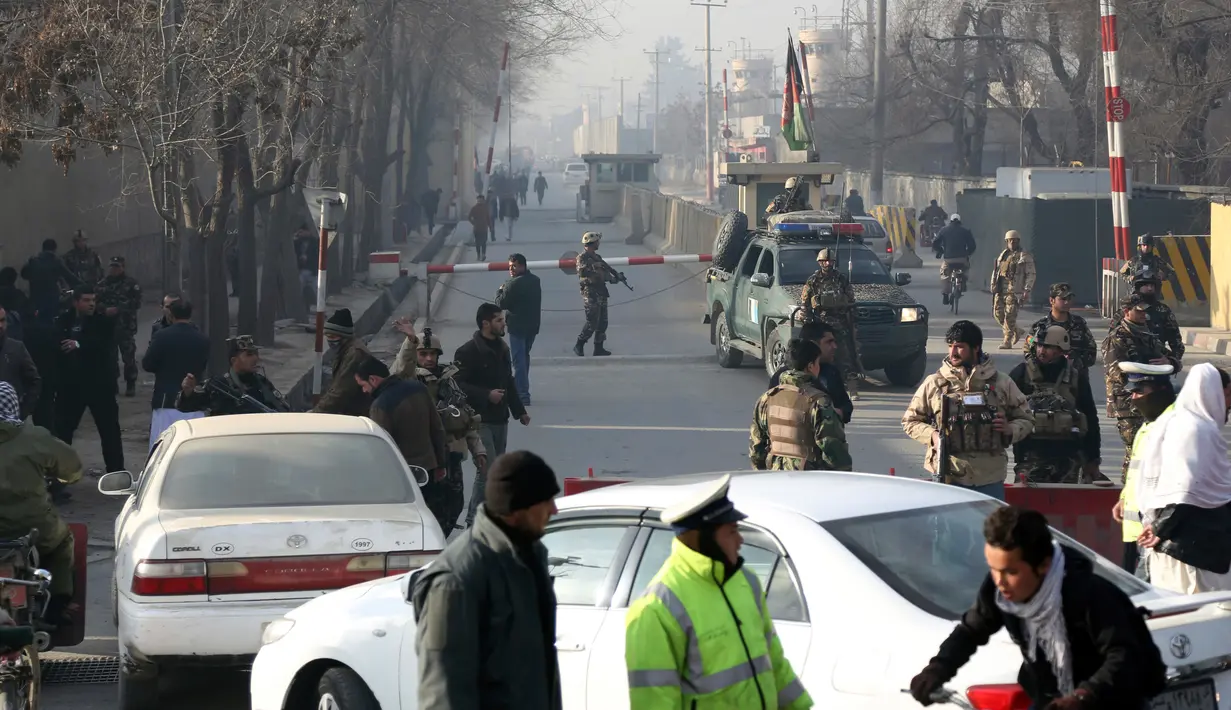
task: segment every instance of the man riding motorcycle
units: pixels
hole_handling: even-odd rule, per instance
[[[949,225],[940,231],[933,242],[933,250],[937,258],[942,259],[941,271],[943,303],[948,306],[952,289],[951,276],[956,267],[968,272],[970,256],[975,252],[977,245],[971,231],[962,225],[960,215],[954,212],[949,219]]]

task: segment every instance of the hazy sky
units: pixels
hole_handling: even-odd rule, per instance
[[[579,106],[593,90],[578,88],[584,86],[609,86],[603,94],[604,113],[611,116],[619,94],[618,77],[632,77],[625,85],[626,104],[635,104],[637,93],[652,73],[652,57],[642,54],[642,50],[652,50],[659,36],[679,36],[688,50],[704,46],[704,8],[690,5],[688,0],[613,0],[614,18],[604,23],[612,40],[591,39],[583,49],[557,62],[557,72],[550,82],[538,87],[538,97],[530,109],[543,116],[565,112]],[[787,28],[797,33],[803,14],[795,15],[793,8],[802,6],[810,16],[815,6],[819,15],[840,15],[842,0],[824,0],[813,5],[785,0],[728,0],[727,6],[711,9],[711,40],[713,48],[723,50],[713,55],[713,77],[715,82],[721,81],[721,69],[734,54],[732,42],[741,47],[741,36],[755,49],[771,50],[775,63],[781,64],[785,56]],[[704,61],[704,52],[696,51],[690,59],[698,63]]]

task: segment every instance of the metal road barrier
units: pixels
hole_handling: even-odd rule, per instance
[[[887,205],[876,205],[871,208],[870,214],[876,218],[884,228],[889,236],[894,252],[893,266],[903,268],[919,268],[923,265],[916,253],[917,219],[916,208]]]
[[[1174,271],[1173,275],[1162,283],[1161,298],[1173,310],[1181,326],[1209,326],[1209,299],[1211,291],[1210,235],[1170,235],[1155,237],[1155,253],[1165,259]],[[1104,317],[1113,317],[1118,307],[1119,298],[1131,291],[1131,287],[1118,274],[1125,261],[1105,257],[1102,261],[1102,287],[1101,312]]]

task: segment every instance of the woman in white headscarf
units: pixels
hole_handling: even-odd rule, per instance
[[[1231,590],[1231,463],[1222,430],[1231,406],[1231,376],[1208,363],[1193,367],[1176,401],[1174,409],[1156,420],[1144,441],[1141,474],[1138,480],[1138,499],[1146,528],[1139,543],[1150,549],[1147,565],[1151,584],[1181,594]]]

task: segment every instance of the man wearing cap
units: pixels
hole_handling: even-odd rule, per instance
[[[809,340],[793,339],[787,345],[790,370],[781,375],[778,385],[771,387],[756,403],[750,435],[749,457],[755,470],[851,470],[852,462],[841,417],[835,409],[829,396],[817,386],[823,360],[821,348]]]
[[[807,201],[807,192],[806,185],[795,191],[800,178],[794,176],[787,179],[784,186],[786,191],[777,195],[766,208],[765,212],[767,216],[777,214],[809,210],[813,209]]]
[[[612,354],[604,347],[608,322],[608,283],[614,284],[620,281],[621,274],[608,265],[597,252],[603,235],[598,232],[586,232],[582,238],[583,251],[576,257],[576,269],[579,281],[585,316],[585,323],[572,351],[578,356],[584,356],[584,346],[593,334],[595,342],[593,356],[608,356]]]
[[[1031,483],[1058,483],[1073,484],[1107,479],[1099,471],[1101,441],[1096,407],[1087,370],[1066,357],[1070,349],[1069,332],[1062,326],[1054,324],[1035,336],[1035,356],[1016,366],[1009,375],[1027,400],[1034,418],[1034,426],[1030,435],[1014,445],[1015,471],[1017,477]]]
[[[1127,394],[1135,411],[1141,416],[1132,440],[1126,443],[1126,464],[1120,498],[1112,511],[1113,518],[1122,525],[1122,539],[1124,546],[1122,565],[1129,572],[1137,572],[1142,555],[1138,541],[1144,531],[1137,495],[1139,484],[1137,478],[1141,468],[1144,441],[1152,423],[1175,406],[1176,394],[1171,378],[1174,369],[1168,364],[1146,364],[1122,360],[1116,366],[1124,381],[1123,389]]]
[[[104,276],[101,260],[97,252],[88,246],[86,236],[82,230],[77,230],[72,239],[72,248],[63,255],[62,260],[66,268],[84,284],[97,284]]]
[[[761,579],[746,567],[739,553],[743,541],[738,523],[748,517],[735,508],[728,495],[731,476],[725,475],[717,480],[695,486],[696,492],[662,512],[661,519],[676,532],[670,555],[649,583],[645,593],[631,604],[626,619],[625,655],[631,707],[640,710],[675,710],[694,707],[713,708],[805,709],[814,703],[787,661],[766,605]]]
[[[932,248],[937,257],[941,259],[942,296],[944,304],[948,306],[952,285],[951,276],[954,268],[968,269],[970,256],[975,252],[977,244],[970,230],[962,225],[960,215],[956,213],[949,216],[949,224],[938,233],[933,241]]]
[[[1172,309],[1161,300],[1162,276],[1157,270],[1147,267],[1135,275],[1134,282],[1134,294],[1140,296],[1145,308],[1147,325],[1168,351],[1168,355],[1182,361],[1186,348],[1183,336]],[[1113,330],[1121,318],[1118,313],[1112,320],[1109,330]]]
[[[1011,349],[1020,339],[1023,333],[1016,327],[1019,304],[1029,302],[1029,294],[1033,290],[1036,279],[1035,263],[1032,255],[1022,249],[1020,233],[1016,230],[1008,230],[1005,235],[1006,248],[1000,253],[995,262],[989,282],[993,298],[993,314],[997,323],[1002,326],[1004,337],[1000,349]]]
[[[1134,439],[1143,422],[1143,413],[1136,407],[1136,403],[1125,388],[1126,376],[1119,363],[1137,363],[1159,365],[1170,365],[1178,374],[1181,364],[1179,358],[1168,357],[1159,338],[1148,328],[1146,309],[1147,305],[1139,294],[1130,294],[1121,300],[1121,318],[1102,343],[1107,395],[1107,416],[1115,418],[1119,433],[1126,450],[1121,471],[1127,475]]]
[[[137,280],[125,273],[125,259],[121,256],[111,257],[107,275],[96,286],[98,306],[109,317],[116,318],[115,345],[123,362],[123,374],[126,384],[125,396],[131,397],[135,396],[138,371],[136,353],[135,337],[137,329],[137,318],[142,301],[141,288]]]
[[[1050,285],[1049,296],[1050,310],[1046,315],[1033,323],[1028,332],[1030,334],[1026,339],[1024,355],[1027,360],[1034,359],[1034,334],[1044,332],[1052,326],[1063,326],[1068,333],[1070,345],[1067,357],[1082,368],[1092,367],[1097,359],[1097,344],[1084,318],[1070,311],[1075,297],[1069,283],[1060,282]]]
[[[213,377],[201,386],[194,374],[187,374],[181,384],[181,391],[177,397],[176,408],[182,412],[192,412],[205,411],[207,416],[260,413],[264,410],[240,400],[243,395],[248,395],[261,404],[280,412],[290,412],[291,408],[282,395],[266,377],[259,372],[260,360],[258,347],[249,335],[233,337],[227,340],[230,367],[227,373]]]
[[[311,412],[356,416],[367,416],[371,407],[371,399],[356,382],[354,376],[360,364],[372,356],[363,342],[354,336],[354,326],[350,309],[340,308],[325,322],[324,333],[329,352],[325,355],[325,374],[330,379],[324,384],[323,395]]]
[[[860,363],[854,306],[856,302],[855,292],[846,276],[837,267],[837,250],[826,246],[817,252],[818,269],[805,283],[800,296],[804,322],[821,321],[830,325],[838,342],[835,364],[842,372],[844,382],[852,399],[859,401],[858,386],[862,371]]]
[[[99,435],[105,465],[108,472],[124,470],[124,458],[116,390],[114,343],[115,320],[96,311],[96,295],[93,288],[82,285],[74,290],[70,306],[56,321],[59,356],[55,367],[58,381],[55,402],[55,434],[66,443],[71,444],[85,410],[89,409]]]
[[[1176,273],[1168,261],[1159,255],[1154,253],[1154,237],[1148,233],[1137,237],[1137,252],[1132,260],[1125,263],[1121,268],[1119,272],[1124,281],[1133,285],[1138,274],[1144,270],[1150,270],[1158,274],[1164,280],[1168,280]]]
[[[418,709],[423,710],[455,710],[459,708],[494,708],[560,710],[562,703],[556,644],[556,602],[546,549],[540,540],[557,509],[553,499],[561,492],[555,472],[539,457],[525,450],[503,454],[492,463],[484,499],[474,525],[458,535],[432,563],[413,578],[410,598],[416,615],[416,654],[418,661]]]

